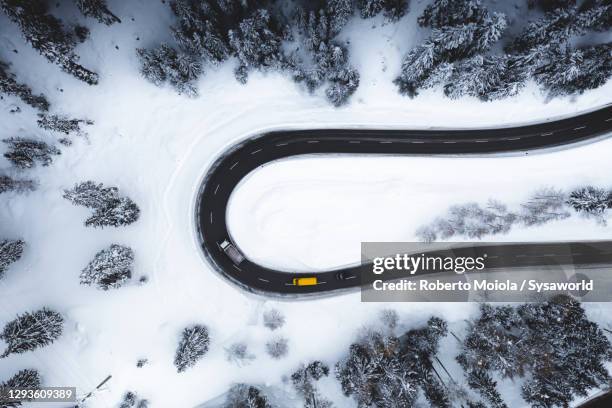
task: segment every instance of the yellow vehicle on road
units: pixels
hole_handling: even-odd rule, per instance
[[[294,278],[293,281],[293,285],[300,286],[310,286],[317,285],[318,282],[316,277],[302,277],[300,278]]]

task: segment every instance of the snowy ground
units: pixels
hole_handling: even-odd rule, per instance
[[[320,359],[332,364],[344,353],[360,327],[375,319],[379,310],[390,305],[360,303],[358,293],[314,301],[281,304],[246,295],[219,278],[203,260],[194,241],[193,205],[199,182],[216,156],[239,139],[272,128],[343,126],[402,127],[472,127],[521,123],[571,114],[611,102],[612,83],[574,99],[546,100],[531,86],[519,98],[484,104],[474,100],[451,101],[441,98],[441,91],[430,91],[413,100],[398,96],[391,80],[397,73],[401,56],[416,40],[407,29],[374,21],[353,22],[349,28],[360,35],[351,43],[352,56],[362,75],[362,84],[348,107],[334,110],[319,95],[309,96],[283,76],[254,74],[246,87],[234,82],[229,64],[209,74],[200,82],[201,97],[192,101],[155,87],[139,77],[134,49],[163,40],[170,19],[166,4],[144,1],[116,2],[113,9],[125,22],[109,28],[88,21],[93,37],[77,49],[85,65],[101,73],[100,86],[88,87],[62,73],[25,45],[13,26],[0,16],[0,56],[11,60],[20,79],[49,96],[54,110],[95,120],[87,138],[78,138],[51,167],[34,169],[26,175],[39,179],[40,189],[26,196],[3,195],[0,204],[0,228],[3,237],[21,237],[29,244],[25,254],[0,283],[0,324],[22,312],[48,305],[66,316],[65,334],[50,347],[0,361],[0,378],[4,379],[20,368],[38,368],[47,384],[76,386],[83,392],[91,389],[109,374],[114,376],[90,406],[113,407],[127,389],[149,399],[154,407],[190,407],[223,393],[233,381],[276,384],[305,360]],[[233,234],[248,254],[267,264],[319,268],[351,262],[362,240],[412,239],[415,228],[457,201],[494,197],[514,202],[542,183],[566,188],[583,181],[606,185],[611,165],[605,159],[611,140],[575,149],[527,158],[468,159],[382,158],[305,159],[270,165],[242,185],[230,208]],[[137,223],[127,228],[96,230],[82,226],[87,211],[61,199],[62,189],[87,179],[117,186],[139,204],[143,213]],[[150,283],[104,292],[78,285],[78,274],[97,251],[114,242],[131,246],[136,254],[136,277],[147,275]],[[211,351],[193,368],[179,375],[171,363],[180,330],[189,323],[204,323],[211,329]],[[406,328],[423,323],[432,314],[442,315],[459,331],[464,318],[477,309],[473,304],[396,304]],[[2,137],[35,135],[50,141],[56,137],[37,130],[31,111],[9,115],[8,108],[16,100],[0,100],[0,133]],[[537,230],[540,237],[587,238],[611,236],[610,231],[578,218]],[[224,361],[224,348],[238,340],[246,340],[258,359],[240,369]],[[285,360],[274,361],[264,353],[264,342],[279,334],[289,338],[290,354]],[[261,312],[276,306],[287,316],[287,325],[275,334],[261,326]],[[352,407],[351,401],[341,396],[338,383],[327,379],[325,391],[338,407]],[[603,323],[608,310],[602,305],[589,305],[589,315]],[[502,390],[511,407],[523,407],[511,386]],[[146,26],[147,14],[159,16],[161,29]],[[309,205],[298,203],[306,190],[319,197]],[[534,230],[513,232],[512,239],[534,238]],[[444,360],[452,361],[452,339],[446,339]],[[352,212],[340,213],[332,198],[348,204]],[[140,370],[134,364],[145,356],[151,363]],[[293,228],[294,246],[283,241]],[[387,223],[393,214],[400,215],[401,222]],[[273,212],[278,203],[284,203],[280,213]],[[376,219],[376,210],[390,215]],[[279,170],[291,177],[278,178]],[[334,251],[322,250],[333,243]],[[1,158],[0,167],[9,167]]]
[[[228,209],[230,232],[246,255],[257,262],[277,269],[292,270],[324,270],[358,262],[360,258],[360,241],[417,241],[415,229],[445,213],[449,205],[475,201],[484,204],[490,198],[495,198],[516,209],[535,189],[550,185],[566,189],[585,184],[609,187],[612,168],[608,153],[612,147],[612,138],[568,149],[525,154],[468,158],[462,157],[433,158],[429,157],[343,156],[334,157],[310,156],[273,162],[250,174],[234,192]],[[507,235],[482,238],[486,240],[508,241],[609,239],[612,235],[610,228],[599,225],[594,221],[576,216],[540,227],[516,229]]]

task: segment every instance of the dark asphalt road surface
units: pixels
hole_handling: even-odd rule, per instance
[[[290,296],[311,295],[357,287],[361,284],[360,278],[344,280],[337,279],[338,270],[308,273],[290,273],[267,268],[243,258],[228,232],[226,218],[228,201],[233,190],[246,175],[261,166],[278,159],[307,154],[344,154],[437,155],[490,154],[508,152],[528,152],[537,149],[555,147],[586,140],[612,132],[612,104],[601,109],[569,118],[525,126],[489,129],[431,130],[326,129],[278,131],[262,134],[235,145],[227,151],[211,166],[200,188],[196,206],[196,221],[199,241],[206,258],[221,275],[245,290],[271,296]],[[486,248],[489,254],[498,254],[495,262],[498,267],[574,264],[603,264],[612,262],[612,241],[601,241],[596,243],[577,242],[573,243],[538,243],[515,245],[504,244]],[[319,284],[315,286],[291,286],[292,277],[317,276]],[[355,267],[344,270],[359,274],[363,267]]]

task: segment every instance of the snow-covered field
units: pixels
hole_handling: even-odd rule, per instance
[[[612,168],[608,153],[612,147],[612,138],[565,149],[497,156],[432,158],[426,157],[349,156],[323,157],[315,155],[273,162],[250,174],[239,186],[232,196],[228,210],[231,234],[247,256],[261,264],[284,270],[323,270],[359,262],[361,241],[419,241],[415,234],[417,228],[444,214],[449,205],[475,201],[483,204],[492,197],[516,208],[535,190],[544,186],[567,188],[588,184],[609,187]],[[486,240],[508,241],[609,239],[612,235],[610,228],[576,216],[571,218],[542,226],[512,230],[511,234],[482,238]]]
[[[429,91],[412,100],[399,96],[390,80],[397,74],[401,55],[417,41],[408,31],[374,20],[353,22],[347,29],[359,33],[350,44],[353,61],[362,74],[362,84],[347,107],[334,109],[319,95],[310,96],[282,75],[253,74],[246,87],[234,82],[230,64],[208,73],[200,84],[201,98],[187,99],[140,79],[134,48],[163,40],[170,17],[165,4],[143,0],[116,3],[113,9],[125,22],[111,27],[92,24],[92,38],[78,48],[84,64],[101,73],[100,85],[91,88],[62,73],[23,43],[14,26],[0,16],[0,55],[11,60],[20,80],[49,96],[53,110],[94,120],[87,138],[77,138],[50,167],[33,169],[26,175],[39,179],[39,190],[24,196],[3,195],[0,204],[0,231],[3,237],[22,238],[29,244],[23,257],[0,282],[0,325],[24,311],[48,306],[62,313],[67,319],[64,335],[50,347],[0,360],[0,378],[6,378],[20,368],[38,368],[46,384],[76,386],[82,393],[92,389],[110,373],[113,377],[91,403],[92,407],[114,407],[127,389],[149,399],[153,407],[190,407],[222,394],[233,381],[277,384],[301,362],[319,358],[333,364],[349,345],[359,328],[375,319],[379,310],[390,305],[360,303],[358,293],[313,301],[280,304],[243,293],[217,276],[201,257],[194,238],[193,205],[199,182],[217,155],[240,139],[273,128],[344,126],[395,127],[453,127],[500,126],[568,115],[612,102],[612,83],[580,96],[546,101],[532,85],[517,98],[493,103],[443,100],[440,91]],[[265,264],[301,268],[323,268],[355,261],[361,240],[412,240],[415,228],[444,211],[452,203],[493,197],[516,203],[538,185],[569,187],[582,182],[610,186],[610,139],[573,149],[520,157],[476,158],[304,158],[269,165],[256,173],[237,190],[229,210],[232,233],[248,255]],[[127,228],[87,229],[82,224],[87,212],[62,199],[62,190],[87,179],[118,186],[141,206],[141,220]],[[136,278],[147,275],[149,282],[106,292],[78,285],[78,274],[95,253],[113,242],[134,248]],[[181,329],[190,323],[203,323],[211,329],[211,351],[193,368],[179,375],[171,362]],[[502,239],[573,239],[611,237],[610,229],[575,217],[540,229],[517,231]],[[477,306],[469,304],[395,304],[406,327],[424,323],[431,314],[441,315],[456,328]],[[11,98],[0,101],[0,133],[2,137],[35,135],[51,141],[56,137],[36,128],[34,113],[26,109],[21,114],[8,114]],[[225,347],[244,339],[258,358],[249,365],[239,368],[225,361]],[[273,360],[264,353],[264,342],[279,334],[289,338],[290,355],[281,361]],[[283,311],[288,323],[274,334],[262,326],[261,313],[275,306]],[[354,406],[350,400],[341,396],[338,383],[328,378],[322,390],[340,407]],[[590,316],[603,323],[609,307],[588,305]],[[511,386],[502,392],[512,408],[523,405]],[[146,25],[147,14],[157,15],[163,30]],[[442,346],[447,360],[452,360],[451,338]],[[148,358],[151,364],[136,369],[138,358]],[[406,18],[414,20],[419,4]],[[0,158],[0,168],[9,164]]]

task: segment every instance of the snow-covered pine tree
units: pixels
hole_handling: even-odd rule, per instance
[[[74,205],[78,205],[94,209],[106,206],[108,202],[115,200],[118,196],[118,191],[117,187],[104,187],[102,183],[97,184],[92,181],[87,181],[74,185],[76,186],[69,190],[64,190],[63,198],[71,201]]]
[[[140,402],[136,393],[131,391],[127,391],[124,395],[122,400],[118,408],[145,408],[149,405],[147,400],[140,400]],[[142,404],[144,401],[144,405]]]
[[[19,168],[32,168],[37,162],[46,167],[52,163],[54,155],[60,155],[61,151],[56,147],[48,144],[44,142],[33,139],[18,137],[11,137],[2,141],[8,145],[8,151],[4,155],[13,165]]]
[[[128,225],[138,220],[140,214],[140,210],[136,203],[128,197],[119,197],[107,205],[97,208],[92,215],[85,222],[85,226],[101,227],[110,226],[116,227]]]
[[[17,82],[13,73],[9,71],[9,64],[0,60],[0,92],[18,97],[24,102],[33,107],[42,111],[48,111],[50,104],[44,95],[34,95],[28,86]]]
[[[11,191],[19,192],[33,191],[36,186],[34,180],[20,179],[14,179],[6,175],[0,174],[0,194]]]
[[[6,357],[12,354],[18,354],[33,350],[51,344],[62,335],[64,319],[60,314],[47,308],[44,308],[31,313],[26,312],[7,324],[0,334],[0,338],[8,345],[6,349],[0,358]]]
[[[183,330],[181,339],[177,348],[174,361],[174,365],[176,366],[179,373],[184,371],[188,368],[193,366],[208,352],[210,340],[207,327],[202,325],[192,325]]]
[[[242,20],[239,24],[237,28],[229,31],[229,42],[232,50],[239,62],[235,72],[236,79],[241,83],[245,83],[248,79],[248,72],[253,69],[265,70],[272,69],[280,69],[284,67],[287,61],[282,49],[282,29],[267,10],[263,9],[258,9],[249,17]]]
[[[307,365],[303,365],[291,375],[291,381],[295,390],[304,400],[304,408],[323,408],[332,407],[331,402],[321,396],[315,383],[325,376],[328,376],[329,372],[329,367],[320,361],[314,361]]]
[[[596,215],[601,214],[612,207],[612,192],[591,186],[586,186],[574,190],[568,195],[567,203],[577,212],[581,212],[589,214],[594,214]]]
[[[328,19],[330,32],[331,32],[333,36],[337,35],[348,22],[349,19],[353,13],[353,0],[325,0],[325,8]]]
[[[584,310],[576,299],[562,294],[544,303],[528,303],[518,307],[518,312],[529,329],[529,336],[525,341],[531,374],[522,386],[522,396],[530,405],[543,407],[568,406],[576,396],[586,397],[591,390],[600,388],[609,383],[610,377],[605,366],[612,361],[612,345],[597,324],[588,320]]]
[[[580,8],[580,13],[578,17],[579,24],[583,27],[599,31],[608,31],[612,26],[612,3],[608,0],[586,0]]]
[[[395,21],[402,17],[408,10],[409,4],[409,0],[357,0],[356,4],[362,18],[370,18],[375,16],[382,12],[388,21]]]
[[[108,6],[105,0],[74,0],[77,6],[81,12],[84,16],[95,18],[99,22],[107,25],[111,25],[115,23],[121,23],[121,20],[108,9]]]
[[[612,75],[612,43],[607,43],[575,49],[568,48],[564,49],[556,49],[549,54],[549,61],[535,70],[534,76],[537,83],[551,96],[555,96],[582,93],[586,90],[597,88],[607,81]]]
[[[360,76],[358,71],[354,67],[348,67],[329,72],[328,77],[330,84],[329,86],[325,91],[327,98],[333,105],[337,107],[345,104],[358,87],[360,82]]]
[[[214,1],[174,0],[170,4],[172,10],[177,18],[177,23],[172,26],[173,36],[181,48],[186,52],[195,56],[203,57],[207,61],[216,65],[226,60],[230,55],[230,48],[227,36],[227,18],[239,18],[237,10],[242,10],[244,6],[233,1],[222,1],[216,6]]]
[[[463,341],[462,350],[456,359],[467,373],[477,369],[498,371],[503,378],[513,378],[524,373],[528,356],[525,352],[523,343],[519,340],[527,336],[526,330],[515,308],[508,306],[494,307],[488,304],[481,304],[479,318],[468,322],[468,329]]]
[[[18,25],[27,42],[43,56],[51,62],[59,65],[64,71],[93,86],[98,83],[98,75],[77,63],[78,57],[73,50],[77,43],[77,39],[73,32],[66,30],[60,20],[48,13],[48,4],[41,0],[0,0],[0,7],[14,23]]]
[[[523,397],[530,405],[545,407],[567,406],[575,396],[586,396],[589,389],[600,387],[610,380],[604,365],[612,359],[612,345],[596,324],[588,320],[579,302],[569,296],[562,295],[541,303],[529,303],[517,307],[481,305],[481,313],[478,318],[469,322],[467,333],[457,360],[466,372],[470,386],[476,389],[494,406],[502,406],[489,373],[496,372],[503,378],[526,377],[522,390]]]
[[[80,283],[84,285],[93,286],[103,290],[120,287],[132,277],[132,269],[134,258],[134,254],[131,248],[113,243],[109,248],[104,249],[98,252],[93,259],[82,271],[80,275]]]
[[[71,119],[65,116],[45,114],[39,114],[38,116],[37,125],[41,128],[47,130],[65,134],[75,133],[79,136],[87,135],[86,134],[81,127],[81,125],[92,125],[95,123],[91,120],[85,119]]]
[[[448,331],[447,323],[443,319],[436,317],[431,317],[428,321],[425,327],[410,330],[400,338],[401,344],[401,357],[405,365],[408,372],[412,373],[412,380],[422,388],[425,396],[432,407],[441,408],[450,408],[451,404],[446,390],[440,379],[434,373],[433,364],[433,360],[438,351],[440,339],[446,335]]]
[[[40,387],[41,383],[41,379],[39,374],[37,370],[31,369],[25,369],[19,371],[11,378],[4,382],[0,383],[0,388],[27,388],[36,389]]]
[[[467,382],[470,388],[476,391],[489,403],[491,408],[507,408],[507,406],[496,387],[498,383],[484,370],[475,368],[467,371]]]
[[[136,203],[132,201],[129,197],[120,196],[117,187],[104,187],[103,184],[97,184],[92,181],[87,181],[78,184],[70,190],[64,190],[64,198],[70,201],[75,205],[79,205],[94,209],[93,214],[85,220],[85,225],[97,227],[113,226],[115,227],[128,225],[138,220],[140,214],[140,210]]]
[[[422,15],[418,17],[418,22],[421,26],[425,26],[438,29],[451,26],[462,25],[472,23],[481,23],[488,13],[482,5],[480,0],[435,0],[426,7]]]
[[[224,403],[223,408],[272,408],[267,399],[260,389],[254,386],[245,384],[236,384],[231,387],[227,394],[225,403]]]
[[[412,49],[403,59],[400,75],[393,81],[398,87],[400,93],[412,97],[417,95],[419,89],[428,88],[443,82],[449,75],[451,68],[447,64],[456,61],[487,51],[491,45],[500,39],[507,25],[505,14],[499,13],[489,14],[486,9],[479,8],[480,12],[478,21],[444,26],[433,29],[430,37],[421,45]],[[434,12],[427,20],[429,24],[437,25],[428,21],[437,19]],[[454,72],[458,72],[459,67],[454,67]]]
[[[5,272],[11,264],[19,260],[21,257],[26,244],[23,240],[8,240],[0,240],[0,279],[2,279]]]
[[[173,86],[179,94],[184,94],[191,97],[197,96],[196,81],[203,72],[203,68],[199,57],[197,57],[189,53],[177,50],[165,44],[161,44],[158,48],[152,49],[137,49],[137,53],[141,64],[141,73],[146,79],[159,86],[166,82]]]
[[[544,47],[548,49],[555,48],[560,44],[564,44],[574,35],[582,33],[584,29],[578,20],[577,14],[577,10],[574,6],[573,8],[561,8],[548,13],[543,17],[528,24],[522,32],[513,41],[507,48],[507,51],[521,54],[538,47]]]
[[[41,385],[41,379],[37,370],[31,369],[25,369],[19,371],[11,378],[4,382],[0,382],[0,389],[7,388],[30,389],[39,389]],[[22,406],[22,403],[28,400],[22,400],[18,401],[6,402],[2,401],[2,408],[13,408]]]
[[[433,317],[428,322],[427,326],[409,331],[399,338],[372,330],[368,330],[361,340],[350,346],[349,355],[335,365],[336,378],[340,381],[344,395],[354,397],[358,406],[404,407],[413,405],[420,387],[432,405],[442,407],[448,407],[448,397],[445,393],[442,385],[434,375],[432,361],[438,349],[439,340],[447,333],[446,321]]]
[[[471,23],[463,25],[453,26],[433,30],[431,40],[435,45],[439,53],[445,60],[450,62],[469,57],[479,53],[487,51],[494,43],[500,39],[507,26],[506,16],[502,13],[494,13],[490,15],[487,13],[486,17],[479,23]]]
[[[420,46],[413,48],[403,59],[400,74],[394,81],[398,88],[401,94],[413,97],[417,95],[418,91],[429,77],[435,67],[441,59],[435,45],[431,40],[428,40]]]
[[[511,58],[504,56],[484,56],[480,54],[455,64],[451,74],[446,79],[444,90],[445,95],[453,99],[457,99],[466,96],[473,96],[485,101],[494,100],[516,95],[524,87],[527,76],[527,72],[513,66]]]

